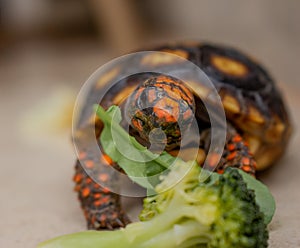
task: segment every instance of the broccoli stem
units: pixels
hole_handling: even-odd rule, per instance
[[[209,239],[209,226],[203,225],[195,220],[187,220],[189,215],[193,215],[193,209],[188,207],[184,207],[180,209],[173,208],[172,206],[182,205],[180,202],[185,200],[175,196],[172,200],[170,207],[156,217],[148,221],[129,224],[126,228],[115,231],[103,231],[99,232],[95,231],[89,231],[81,233],[77,233],[57,238],[41,244],[38,248],[100,248],[108,248],[112,247],[125,248],[131,247],[132,248],[152,248],[170,248],[176,247],[183,243],[185,247],[189,247],[193,244],[206,243]],[[208,234],[206,235],[202,235],[199,239],[199,234]],[[170,237],[174,237],[171,240]]]
[[[113,247],[126,248],[131,247],[122,230],[116,231],[88,231],[71,234],[59,237],[39,244],[37,248],[95,248],[109,248]]]
[[[183,218],[188,216],[193,215],[194,209],[184,205],[184,199],[179,195],[174,195],[171,201],[168,205],[167,209],[166,209],[161,213],[154,218],[148,221],[144,222],[139,222],[131,224],[126,227],[126,232],[128,235],[128,237],[136,237],[136,240],[141,241],[139,242],[146,241],[150,238],[148,237],[153,237],[170,229],[176,224]],[[172,206],[185,206],[178,210]]]
[[[199,237],[199,233],[208,233],[208,228],[201,225],[195,221],[184,221],[180,224],[176,224],[170,229],[162,233],[147,241],[142,244],[141,248],[153,248],[162,247],[167,248],[182,247],[182,248],[186,247],[190,247],[196,244],[207,244],[210,238],[206,237]],[[170,237],[174,237],[171,240]]]
[[[145,222],[141,222],[128,225],[128,228],[122,229],[115,231],[89,231],[63,236],[43,243],[38,246],[38,248],[83,248],[81,247],[90,248],[109,248],[113,247],[124,248],[162,248],[185,247],[191,247],[192,244],[207,243],[209,239],[207,237],[199,238],[199,233],[208,233],[207,227],[201,225],[195,221],[185,221],[181,224],[177,224],[161,233],[157,233],[157,229],[163,230],[159,226],[153,225],[154,223],[150,220],[151,223]],[[147,230],[152,229],[151,232],[144,236],[145,226]],[[132,231],[136,231],[133,235],[135,237],[130,237]],[[155,236],[151,235],[155,232]],[[183,243],[185,244],[179,247]],[[175,237],[171,239],[170,237]]]

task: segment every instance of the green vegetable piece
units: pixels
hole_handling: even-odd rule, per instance
[[[235,247],[243,248],[250,247],[262,248],[267,247],[268,234],[264,220],[263,214],[256,202],[254,191],[247,188],[247,184],[237,169],[226,169],[224,174],[201,183],[199,181],[199,177],[202,170],[196,163],[186,163],[182,161],[176,161],[169,174],[164,176],[163,181],[154,188],[158,194],[144,199],[144,208],[140,216],[143,221],[130,224],[125,228],[116,231],[86,232],[69,235],[57,238],[41,244],[37,248],[77,248],[82,247],[91,248],[122,247],[139,248],[172,248],[177,247],[181,248],[192,247],[228,248]],[[178,178],[181,178],[174,187],[170,188]]]
[[[181,248],[204,247],[217,248],[237,247],[241,248],[252,247],[262,248],[267,247],[268,233],[266,226],[270,221],[275,209],[274,200],[267,188],[261,183],[238,169],[227,168],[222,176],[213,172],[205,182],[200,179],[201,172],[208,173],[195,162],[184,162],[180,160],[175,160],[169,155],[164,153],[158,156],[152,153],[142,146],[125,132],[119,124],[121,117],[118,107],[111,107],[106,113],[102,108],[97,106],[97,113],[103,122],[105,126],[100,139],[106,153],[124,169],[131,178],[142,185],[149,186],[149,181],[137,180],[140,176],[146,176],[154,174],[166,169],[170,169],[168,174],[163,174],[160,183],[153,188],[157,194],[144,199],[144,208],[140,215],[141,222],[136,222],[116,231],[90,231],[62,236],[40,244],[37,248],[104,248],[108,247],[131,248],[170,248],[177,247]],[[127,158],[124,154],[122,149],[131,154],[131,158],[137,158],[142,155],[154,161],[138,162]],[[117,135],[117,144],[111,139]],[[124,148],[125,144],[131,148]]]
[[[100,140],[105,153],[111,157],[113,161],[117,162],[119,165],[133,181],[150,190],[153,190],[155,185],[159,182],[159,173],[166,173],[168,168],[176,159],[166,152],[162,152],[160,155],[152,153],[145,147],[138,143],[135,138],[130,136],[120,125],[121,117],[121,112],[118,106],[112,106],[106,111],[100,106],[96,104],[95,109],[97,116],[104,122],[104,128],[101,133]]]
[[[255,191],[256,201],[264,215],[265,224],[269,224],[271,221],[275,212],[276,206],[274,198],[270,192],[267,186],[260,182],[250,175],[242,171],[239,171],[247,185],[248,188],[253,190]]]
[[[130,247],[128,241],[127,243],[123,242],[126,241],[123,232],[119,231],[87,231],[83,232],[80,232],[63,236],[46,241],[38,245],[37,248],[109,248],[116,247],[121,248]],[[119,241],[119,244],[115,243]]]

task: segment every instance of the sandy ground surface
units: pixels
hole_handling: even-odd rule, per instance
[[[53,111],[51,106],[64,99],[62,96],[72,97],[79,90],[79,86],[104,60],[101,51],[96,52],[90,45],[91,50],[76,48],[76,53],[71,49],[60,49],[47,50],[46,54],[35,53],[33,48],[29,51],[20,49],[17,57],[10,56],[1,67],[1,76],[0,107],[1,119],[0,194],[1,198],[0,207],[0,247],[20,248],[35,247],[37,243],[56,236],[77,231],[85,230],[85,222],[78,204],[71,179],[73,175],[73,166],[75,157],[68,130],[54,129],[51,121],[59,115],[58,107]],[[288,100],[294,121],[295,131],[289,148],[284,158],[273,168],[263,173],[260,177],[270,188],[277,202],[277,208],[275,216],[270,226],[270,247],[300,247],[300,196],[299,192],[300,180],[300,155],[299,151],[300,143],[298,128],[300,122],[299,107],[299,87],[288,85],[281,85]],[[136,203],[126,205],[132,213],[136,207]],[[39,118],[39,112],[44,114]],[[64,56],[59,55],[63,52]]]

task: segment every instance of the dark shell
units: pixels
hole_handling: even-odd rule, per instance
[[[161,51],[175,54],[191,61],[202,69],[208,76],[220,94],[225,111],[227,119],[243,136],[249,144],[251,150],[258,162],[258,169],[263,169],[278,159],[284,150],[288,142],[291,132],[291,125],[287,110],[281,95],[273,79],[262,66],[248,56],[235,49],[227,47],[210,44],[203,44],[195,43],[191,45],[187,44],[178,44],[159,47],[151,50]],[[121,105],[124,101],[137,87],[141,85],[150,78],[157,75],[149,72],[133,75],[127,78],[120,80],[117,85],[110,89],[100,104],[105,107],[107,107],[113,104]],[[79,128],[84,126],[90,123],[90,118],[93,114],[91,109],[87,110],[88,107],[94,104],[100,91],[127,68],[114,68],[101,78],[90,92],[87,102],[83,108],[81,117],[79,123]],[[162,61],[154,55],[150,55],[140,59],[140,64],[151,64],[159,68],[171,68],[178,65],[176,61]],[[207,120],[207,114],[201,103],[199,98],[206,97],[207,88],[196,83],[196,87],[200,87],[203,95],[199,96],[195,96],[196,104],[196,117],[203,120]],[[192,87],[195,82],[189,82]]]
[[[281,94],[274,81],[266,69],[251,58],[243,53],[233,48],[209,44],[198,44],[187,47],[179,45],[158,48],[161,50],[178,54],[181,49],[188,53],[187,59],[192,61],[202,69],[209,77],[217,89],[221,97],[226,114],[227,120],[231,122],[244,136],[249,143],[251,151],[253,152],[258,162],[258,169],[262,169],[270,165],[279,158],[287,145],[291,132],[291,125],[287,109],[285,105]],[[192,50],[197,52],[190,53]]]

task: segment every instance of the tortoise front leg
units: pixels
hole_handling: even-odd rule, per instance
[[[124,212],[121,207],[119,195],[111,192],[106,188],[102,187],[97,183],[85,172],[81,165],[79,161],[77,160],[75,167],[76,172],[75,173],[74,180],[76,184],[75,189],[78,193],[78,197],[87,222],[88,229],[100,230],[107,229],[111,230],[116,228],[125,227],[130,221],[126,214]],[[107,173],[102,175],[104,180],[109,180],[109,176]]]
[[[242,137],[233,127],[229,126],[227,132],[227,137],[226,142],[222,156],[217,166],[216,166],[216,160],[214,154],[208,154],[208,158],[207,160],[208,164],[208,168],[214,168],[218,173],[222,173],[228,167],[235,167],[240,169],[251,175],[255,176],[256,168],[256,162],[253,155],[249,149],[249,146],[246,141],[244,141]],[[203,144],[207,154],[210,142],[210,130],[206,130],[202,138]]]
[[[256,162],[252,154],[249,149],[249,145],[245,142],[240,134],[236,133],[230,133],[223,153],[222,158],[219,164],[217,171],[220,172],[224,171],[225,168],[230,166],[232,167],[236,167],[250,174],[255,175],[256,169]]]

